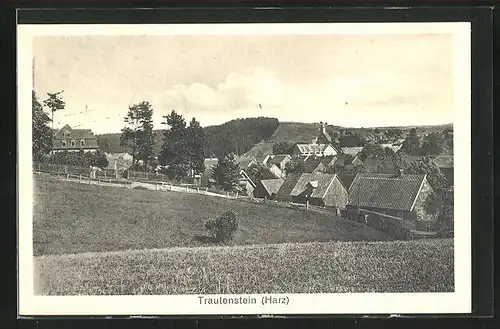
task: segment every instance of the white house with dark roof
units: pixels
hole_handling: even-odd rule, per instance
[[[309,143],[300,143],[296,144],[293,150],[293,156],[309,156],[324,157],[337,155],[339,152],[333,147],[332,143],[332,139],[326,131],[325,124],[321,123],[320,131],[317,137],[312,138]]]

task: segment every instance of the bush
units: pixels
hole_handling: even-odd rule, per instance
[[[210,220],[206,222],[205,226],[209,233],[213,238],[215,242],[221,242],[225,243],[231,241],[236,231],[238,226],[238,222],[235,214],[231,211],[227,211],[221,216],[214,220]]]

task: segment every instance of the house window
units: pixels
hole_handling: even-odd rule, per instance
[[[69,137],[70,136],[70,132],[66,131],[65,130],[64,135],[65,137]]]
[[[66,141],[62,141],[62,146],[65,147],[66,147],[67,144]]]
[[[83,146],[85,145],[85,140],[83,139],[81,140],[80,141],[80,145]]]
[[[76,146],[76,143],[73,139],[71,142],[71,146],[74,147]]]

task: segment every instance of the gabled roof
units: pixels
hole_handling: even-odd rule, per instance
[[[235,161],[239,166],[241,169],[245,169],[250,167],[253,164],[257,164],[256,160],[253,158],[240,158]]]
[[[270,159],[268,160],[267,164],[270,165],[275,164],[279,167],[280,167],[283,160],[288,159],[286,158],[291,159],[290,155],[286,154],[278,154],[280,155],[275,155]]]
[[[321,163],[322,165],[322,159],[319,157],[310,157],[306,159],[303,164],[305,174],[306,173],[312,173]]]
[[[92,129],[73,129],[68,125],[66,123],[66,125],[59,129],[55,134],[55,139],[59,139],[60,138],[65,139],[66,137],[62,134],[67,130],[70,134],[69,138],[72,139],[79,139],[77,140],[84,139],[96,139],[96,137],[91,130]]]
[[[256,156],[255,159],[258,164],[262,164],[266,165],[269,160],[271,156],[269,155],[259,155],[261,156]]]
[[[453,156],[452,156],[440,155],[442,156],[438,156],[434,159],[434,163],[440,168],[453,168],[454,166],[454,161]]]
[[[248,181],[253,187],[256,187],[256,184],[254,182],[247,173],[243,170],[242,171],[241,169],[240,174],[244,180]]]
[[[342,147],[341,150],[344,154],[347,154],[355,156],[363,150],[363,147],[359,147],[357,146],[355,147]]]
[[[261,183],[262,185],[269,195],[270,195],[278,193],[279,190],[283,184],[284,180],[285,179],[269,179],[267,180],[261,180]]]
[[[317,183],[317,187],[312,190],[310,197],[314,198],[318,198],[323,199],[333,182],[337,174],[313,173],[303,173],[300,177],[296,184],[290,193],[291,196],[298,196],[308,190],[311,182],[315,182],[314,185],[315,187]]]
[[[335,164],[338,159],[338,156],[336,155],[331,155],[333,156],[328,156],[321,158],[321,161],[324,166],[327,167]]]
[[[360,207],[371,207],[383,209],[387,209],[405,211],[411,211],[426,176],[417,174],[404,174],[399,177],[393,174],[358,173],[352,183],[349,189],[349,201],[348,205],[358,206],[358,199]]]
[[[300,173],[289,173],[284,180],[282,185],[277,193],[275,198],[279,200],[288,200],[291,192],[297,183],[301,175]]]

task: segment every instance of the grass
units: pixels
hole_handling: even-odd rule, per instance
[[[362,240],[375,241],[392,240],[388,235],[364,225],[334,217],[332,215],[307,212],[238,200],[175,192],[132,190],[116,187],[100,186],[61,181],[52,178],[34,177],[33,245],[34,255],[112,251],[132,249],[142,249],[201,246],[206,245],[203,238],[207,233],[204,225],[207,220],[215,218],[228,210],[233,210],[239,221],[239,227],[232,244],[237,245],[282,243],[287,242],[336,241],[353,241]]]
[[[118,295],[197,294],[301,293],[408,292],[450,292],[454,291],[453,260],[453,240],[432,240],[377,242],[334,242],[224,247],[184,248],[161,250],[148,250],[68,255],[54,255],[35,257],[35,293],[45,295]]]

